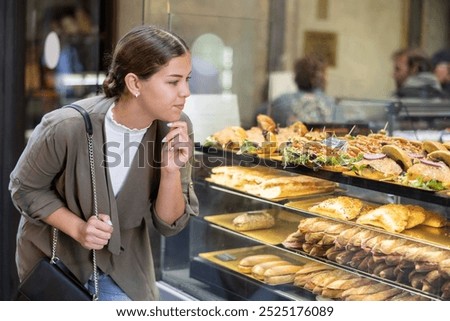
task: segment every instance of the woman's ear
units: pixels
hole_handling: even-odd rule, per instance
[[[129,92],[134,96],[139,95],[140,91],[140,81],[138,77],[138,76],[133,73],[128,73],[124,78],[126,86]]]

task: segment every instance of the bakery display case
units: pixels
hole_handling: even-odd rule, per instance
[[[207,147],[204,140],[204,133],[210,134],[224,126],[249,127],[254,123],[253,107],[259,104],[259,97],[267,71],[262,67],[271,56],[266,46],[271,36],[265,32],[272,23],[266,19],[265,12],[255,11],[253,4],[247,17],[223,14],[191,14],[186,6],[173,10],[179,1],[174,1],[168,16],[169,27],[180,34],[192,45],[193,63],[192,104],[187,103],[186,112],[192,120],[196,137],[200,142],[196,148],[196,161],[194,165],[195,189],[200,202],[200,216],[192,218],[187,228],[178,235],[162,239],[158,247],[158,276],[162,299],[211,300],[448,300],[450,283],[447,264],[437,264],[444,257],[448,258],[450,243],[448,227],[431,227],[422,224],[402,231],[388,231],[378,226],[357,223],[355,219],[346,220],[311,211],[312,207],[328,199],[343,196],[360,200],[365,208],[390,204],[416,205],[441,214],[447,225],[449,200],[447,193],[414,188],[381,180],[368,179],[350,172],[345,174],[332,168],[297,165],[286,167],[279,157],[263,157],[250,151],[262,147],[249,143],[246,150]],[[384,128],[390,134],[403,119],[408,126],[411,107],[389,110],[390,100],[365,101],[348,99],[341,100],[333,118],[333,131],[347,132],[352,130],[352,135],[365,134]],[[242,185],[214,180],[214,169],[246,168],[243,180],[248,179],[252,170],[252,177],[262,177],[261,186]],[[277,194],[276,186],[269,186],[273,181],[265,176],[268,171],[284,181],[296,177],[319,179],[323,186],[293,183],[295,193]],[[267,277],[242,264],[247,261],[259,262],[253,267],[272,269]],[[331,124],[306,124],[315,128],[331,130]],[[242,42],[229,37],[233,34],[242,34],[248,41]],[[246,224],[264,226],[255,230],[245,228]],[[212,52],[219,57],[211,57],[204,52]],[[419,257],[424,253],[430,253],[430,257]],[[273,218],[274,222],[264,220],[269,216]],[[396,251],[397,246],[406,252]],[[268,256],[272,261],[263,262]]]
[[[448,224],[450,196],[447,189],[437,191],[400,184],[396,182],[373,179],[328,168],[316,168],[300,165],[288,165],[278,156],[253,155],[215,147],[197,146],[195,173],[196,190],[200,199],[200,216],[192,219],[189,229],[183,236],[166,241],[162,279],[198,299],[237,300],[448,300],[450,296],[450,230]],[[266,267],[265,274],[257,275],[255,271],[241,267],[242,261],[262,259],[254,264],[255,269]],[[189,244],[188,254],[171,257],[181,245]],[[280,190],[274,187],[275,181],[289,182]],[[268,263],[264,263],[264,256],[275,256]],[[325,206],[342,209],[332,213]],[[274,222],[264,220],[267,214],[274,218]],[[288,262],[278,267],[276,261]],[[264,187],[265,194],[255,186]],[[301,182],[293,182],[293,176]]]

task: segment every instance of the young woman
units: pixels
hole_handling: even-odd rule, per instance
[[[46,114],[35,130],[11,175],[10,186],[13,201],[22,215],[18,232],[16,258],[19,278],[23,279],[41,257],[51,255],[51,226],[59,228],[57,254],[76,276],[89,287],[93,288],[91,249],[96,250],[99,273],[99,300],[158,300],[148,227],[152,225],[164,236],[174,235],[186,226],[190,216],[198,214],[198,202],[192,185],[190,160],[193,155],[193,139],[191,122],[182,111],[189,92],[189,81],[191,70],[191,55],[184,41],[173,33],[151,26],[140,26],[127,33],[117,44],[107,76],[103,84],[104,94],[76,102],[90,114],[94,131],[94,150],[99,219],[93,216],[92,195],[86,134],[83,119],[77,111],[70,108],[62,108]]]

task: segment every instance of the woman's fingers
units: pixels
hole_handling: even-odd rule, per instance
[[[178,122],[169,123],[168,125],[171,129],[168,134],[164,137],[163,141],[165,144],[163,148],[163,165],[169,166],[173,165],[178,168],[183,166],[188,160],[191,153],[191,149],[193,148],[193,144],[189,137],[188,132],[187,123],[182,121],[176,121]]]
[[[91,216],[88,220],[86,224],[84,242],[83,246],[87,248],[94,249],[100,249],[104,247],[109,241],[111,237],[113,230],[112,224],[109,216],[105,214],[99,214],[99,217]]]

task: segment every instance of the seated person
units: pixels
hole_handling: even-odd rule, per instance
[[[437,98],[442,98],[445,96],[440,83],[433,72],[431,61],[425,53],[419,50],[411,50],[408,55],[408,76],[400,88],[396,91],[395,96],[402,98],[420,98],[424,99]]]
[[[326,83],[326,63],[314,56],[307,56],[296,61],[294,66],[295,80],[298,90],[297,92],[284,94],[275,99],[271,105],[271,116],[280,127],[286,127],[297,121],[308,123],[320,123],[331,122],[334,109],[334,99],[326,95],[324,91]]]
[[[450,49],[442,49],[434,54],[432,58],[433,67],[434,73],[438,79],[444,92],[446,98],[449,99],[450,97]]]
[[[395,82],[396,90],[397,90],[402,87],[405,81],[408,76],[408,57],[410,50],[411,49],[405,48],[401,48],[393,53],[392,55],[393,69],[393,73],[392,75]]]

